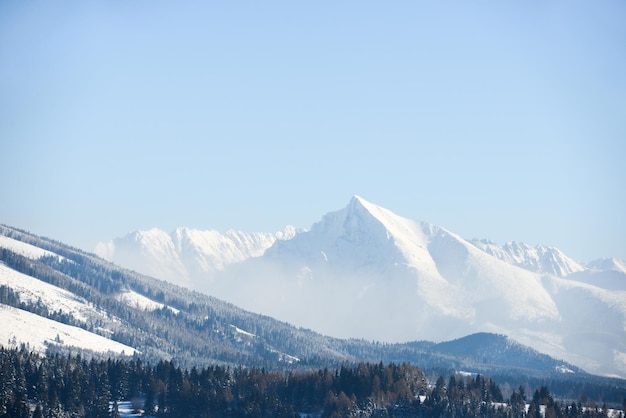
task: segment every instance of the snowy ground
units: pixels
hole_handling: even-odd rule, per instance
[[[54,253],[26,243],[1,235],[0,236],[0,247],[9,249],[13,252],[28,258],[33,259],[37,259],[44,256],[56,256],[61,259],[64,258]]]
[[[11,327],[0,327],[0,345],[12,347],[24,343],[29,344],[30,349],[44,354],[49,344],[71,347],[76,347],[104,353],[109,352],[131,355],[136,351],[131,347],[76,327],[60,323],[23,310],[0,304],[0,324],[11,324]]]
[[[120,401],[118,404],[118,409],[121,418],[138,417],[139,417],[143,416],[141,412],[139,413],[133,413],[132,401]],[[114,403],[110,403],[110,408],[112,408]]]
[[[8,267],[0,262],[0,285],[6,285],[19,295],[20,301],[28,303],[36,303],[39,299],[51,312],[60,311],[71,314],[75,319],[85,323],[96,318],[102,318],[103,314],[99,312],[94,308],[84,299],[68,291],[35,278],[16,271]]]
[[[160,309],[166,307],[172,311],[173,313],[178,314],[179,310],[175,308],[169,306],[162,303],[157,302],[131,290],[129,290],[121,293],[116,296],[116,299],[134,308],[142,310],[151,310],[149,311]]]

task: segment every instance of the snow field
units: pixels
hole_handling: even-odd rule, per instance
[[[129,290],[121,293],[116,296],[116,299],[126,304],[131,307],[142,310],[147,310],[151,311],[161,309],[165,307],[169,308],[173,313],[178,314],[180,311],[177,309],[161,303],[152,300],[138,293],[131,290]]]
[[[0,235],[0,247],[9,249],[11,251],[18,254],[31,259],[36,259],[40,258],[44,256],[56,256],[60,259],[64,259],[59,255],[24,242],[13,239],[3,235]]]
[[[39,300],[47,307],[50,312],[60,311],[71,314],[77,320],[86,323],[91,319],[103,317],[104,315],[91,306],[86,300],[70,292],[40,280],[16,271],[0,263],[0,285],[4,285],[10,287],[14,292],[18,293],[20,300],[27,303],[35,303]]]
[[[13,325],[0,327],[0,345],[12,347],[14,340],[16,344],[24,343],[28,344],[31,350],[44,354],[49,344],[53,344],[68,347],[77,347],[103,353],[111,352],[119,354],[133,355],[135,352],[134,348],[89,332],[80,328],[60,323],[23,310],[0,304],[0,323]]]

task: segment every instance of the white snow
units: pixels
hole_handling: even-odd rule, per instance
[[[291,364],[299,362],[300,360],[299,358],[288,354],[286,354],[274,349],[272,349],[268,350],[278,355],[279,361]]]
[[[244,335],[248,337],[254,338],[258,337],[256,335],[239,328],[234,325],[231,324],[230,327],[233,328],[236,333]]]
[[[524,243],[519,243],[515,241],[510,241],[501,246],[491,241],[474,239],[470,241],[471,243],[485,252],[509,263],[536,273],[551,274],[562,277],[585,270],[584,266],[568,257],[556,248],[543,245],[538,245],[534,247]]]
[[[134,413],[134,409],[131,401],[119,401],[118,404],[118,411],[120,415],[120,418],[140,417],[144,416],[143,413],[143,408],[139,413]],[[113,408],[113,402],[109,403],[110,412]]]
[[[2,235],[0,235],[0,247],[8,249],[18,254],[31,259],[38,259],[44,256],[56,256],[60,259],[64,258],[54,253],[24,242]]]
[[[159,302],[157,302],[131,290],[127,290],[118,294],[116,297],[117,300],[121,301],[129,306],[142,310],[148,310],[150,311],[160,309],[166,307],[176,314],[181,312],[177,309]]]
[[[556,371],[563,374],[573,374],[574,372],[574,371],[566,366],[562,365],[556,367]]]
[[[30,349],[44,354],[49,344],[54,344],[69,347],[75,347],[104,353],[111,352],[120,354],[133,355],[136,351],[131,347],[89,332],[80,328],[60,323],[23,310],[0,304],[0,321],[3,325],[0,329],[0,344],[9,347],[15,344],[27,343]]]
[[[616,258],[603,258],[592,261],[586,265],[591,269],[598,270],[600,271],[605,270],[615,271],[626,274],[626,261]]]
[[[185,286],[190,285],[187,271],[178,254],[171,236],[164,231],[154,228],[147,231],[134,231],[123,237],[104,243],[99,243],[95,249],[95,254],[124,267],[135,270],[141,273],[173,282]]]
[[[92,350],[98,352],[111,352],[131,355],[135,352],[133,348],[79,328],[54,321],[26,311],[0,304],[0,345],[6,345],[28,343],[32,349],[44,354],[49,343],[66,346],[70,346]],[[0,285],[4,285],[12,289],[18,296],[20,301],[27,303],[42,303],[50,313],[61,311],[84,323],[90,323],[99,319],[106,319],[106,314],[93,307],[87,300],[61,288],[12,269],[0,261]],[[28,258],[37,259],[43,256],[55,256],[62,258],[56,254],[29,244],[0,235],[0,245]]]
[[[98,311],[83,298],[76,295],[68,291],[35,278],[16,271],[8,267],[4,264],[0,262],[0,285],[5,285],[11,288],[18,294],[21,301],[28,303],[35,303],[39,300],[47,307],[50,312],[61,311],[71,314],[75,319],[85,323],[96,318],[103,318],[104,314]]]
[[[142,273],[188,287],[197,287],[198,282],[206,281],[230,265],[239,263],[249,258],[259,256],[276,241],[291,239],[296,233],[295,227],[287,226],[284,230],[276,233],[247,233],[231,230],[223,234],[214,230],[200,230],[188,228],[178,228],[170,234],[157,228],[146,231],[134,231],[123,237],[98,244],[95,249],[96,254],[115,263]]]

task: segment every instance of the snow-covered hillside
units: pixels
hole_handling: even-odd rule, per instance
[[[109,352],[119,354],[131,355],[136,352],[134,348],[81,328],[58,322],[40,315],[0,303],[0,345],[11,345],[28,344],[30,349],[44,354],[50,346],[63,347],[73,347],[103,353]],[[71,318],[75,323],[91,327],[95,324],[109,324],[113,321],[106,312],[97,309],[87,300],[69,291],[15,270],[0,261],[0,285],[12,291],[23,304],[36,306],[46,310],[50,314],[56,313]],[[52,256],[64,261],[64,257],[55,253],[0,234],[0,247],[32,260]]]
[[[142,310],[147,310],[149,311],[166,308],[170,310],[175,314],[179,312],[179,310],[165,304],[157,302],[131,290],[127,290],[119,293],[116,297],[117,300],[121,301],[130,306]]]
[[[134,348],[74,326],[63,324],[20,309],[0,304],[0,321],[3,325],[0,329],[0,340],[3,345],[9,346],[14,345],[18,347],[22,343],[28,344],[31,350],[43,353],[52,345],[62,347],[75,347],[101,353],[113,353],[131,355],[135,353]]]
[[[97,244],[95,251],[99,256],[128,268],[181,285],[194,288],[204,285],[204,281],[211,279],[217,271],[221,271],[230,264],[239,263],[251,257],[258,257],[277,240],[289,239],[295,235],[296,231],[293,227],[286,227],[284,231],[273,233],[247,233],[230,230],[223,234],[214,230],[201,230],[186,228],[179,228],[170,233],[155,228],[147,231],[134,231],[123,237]]]
[[[70,314],[77,320],[84,323],[93,322],[101,320],[105,317],[104,313],[98,311],[90,305],[88,301],[70,292],[14,270],[8,267],[0,262],[0,285],[4,285],[10,288],[17,293],[21,301],[27,303],[34,303],[41,302],[50,312],[61,311],[66,314]]]
[[[33,259],[37,259],[41,257],[48,256],[55,256],[61,258],[61,256],[50,251],[45,250],[30,244],[16,240],[12,238],[2,235],[0,235],[0,248],[5,248],[25,257]]]

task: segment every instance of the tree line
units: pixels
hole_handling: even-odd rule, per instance
[[[200,368],[183,369],[164,359],[153,365],[138,358],[128,359],[89,360],[80,356],[41,356],[28,351],[24,346],[19,349],[0,348],[0,417],[26,418],[59,417],[89,417],[100,418],[119,417],[117,402],[131,400],[134,406],[147,417],[299,417],[303,415],[315,417],[479,417],[533,418],[608,417],[608,409],[600,407],[590,407],[577,403],[565,404],[554,399],[546,386],[540,386],[528,400],[522,387],[505,400],[497,384],[487,376],[451,375],[447,381],[441,376],[431,385],[420,368],[409,364],[358,363],[333,369],[286,371],[271,371],[261,368],[211,366]],[[623,417],[621,410],[616,416]]]

